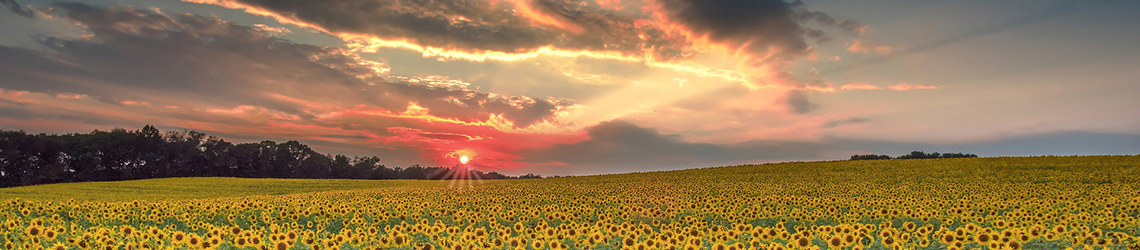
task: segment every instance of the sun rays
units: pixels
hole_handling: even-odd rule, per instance
[[[458,164],[450,168],[440,169],[430,175],[436,178],[438,175],[438,180],[449,181],[448,188],[450,189],[465,190],[473,190],[475,186],[483,183],[483,179],[480,173],[470,168],[470,165],[466,164],[470,159],[463,155],[460,160],[463,164]]]

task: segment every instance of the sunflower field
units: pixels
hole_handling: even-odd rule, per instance
[[[522,249],[1139,249],[1140,183],[1140,156],[1032,157],[806,162],[738,166],[659,172],[519,180],[382,181],[185,178],[117,182],[56,184],[0,189],[0,241],[5,249]]]

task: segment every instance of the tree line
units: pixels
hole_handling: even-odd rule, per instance
[[[874,154],[858,155],[852,155],[850,160],[872,160],[895,159],[922,159],[945,158],[977,158],[978,156],[974,154],[958,153],[942,153],[936,152],[930,153],[926,153],[922,151],[912,151],[911,153],[893,158],[888,155],[878,155]]]
[[[29,134],[22,131],[0,131],[0,187],[5,187],[64,182],[107,181],[176,177],[306,178],[371,179],[415,179],[430,180],[460,178],[498,179],[517,178],[542,178],[538,175],[530,174],[518,177],[507,176],[500,173],[414,165],[404,168],[390,168],[382,164],[379,157],[350,157],[342,155],[322,154],[295,140],[279,143],[268,140],[255,143],[231,143],[219,138],[195,131],[171,131],[163,133],[153,126],[147,125],[141,129],[130,131],[119,128],[108,131],[96,130],[90,133],[50,134]]]

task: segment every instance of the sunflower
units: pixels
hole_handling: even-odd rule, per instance
[[[802,248],[810,245],[810,239],[805,237],[800,237],[799,239],[795,240],[795,246]]]
[[[829,241],[828,239],[828,246],[832,248],[837,248],[843,245],[844,243],[843,239],[841,237],[837,236],[833,236]],[[849,235],[847,235],[847,237],[852,237]]]
[[[43,236],[45,240],[54,240],[54,239],[57,235],[56,231],[51,229],[52,228],[48,228],[44,230],[43,235]]]
[[[1015,241],[1012,241],[1007,244],[1007,245],[1009,248],[1010,249],[1016,250],[1021,249],[1021,244]]]
[[[711,249],[714,250],[726,250],[727,248],[727,246],[722,243],[720,243],[718,242],[713,245]]]
[[[994,238],[994,237],[989,234],[984,233],[980,233],[975,236],[974,239],[979,245],[985,245],[991,242]]]
[[[898,240],[893,237],[886,237],[881,240],[882,244],[889,247],[892,247],[899,243]]]
[[[198,245],[202,243],[202,240],[196,235],[191,235],[186,242],[190,245],[193,246],[194,246]]]

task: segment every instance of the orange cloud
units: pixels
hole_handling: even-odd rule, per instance
[[[819,86],[809,85],[804,87],[803,90],[811,92],[816,92],[829,93],[834,92],[837,90],[829,83],[828,83],[824,86]]]
[[[913,85],[905,83],[902,83],[894,85],[888,87],[889,89],[899,91],[904,91],[914,89],[936,89],[940,88],[938,86],[934,86],[919,84]]]
[[[68,94],[58,93],[55,95],[57,98],[66,99],[71,99],[76,100],[81,98],[86,97],[86,95],[76,94]]]
[[[856,82],[858,83],[854,83],[846,84],[840,87],[843,90],[874,90],[881,89],[883,88],[863,82]]]
[[[869,53],[873,52],[881,54],[889,54],[893,51],[891,47],[863,41],[859,39],[855,39],[849,43],[848,51],[854,53]]]
[[[92,121],[113,126],[130,128],[147,124],[205,131],[232,141],[242,141],[241,137],[272,138],[279,140],[300,140],[317,148],[339,152],[367,152],[375,150],[410,150],[418,153],[388,160],[392,163],[415,161],[436,165],[451,166],[458,162],[452,154],[459,150],[469,150],[472,167],[484,170],[511,169],[530,165],[512,152],[524,149],[539,148],[560,143],[571,143],[585,138],[579,131],[548,132],[521,131],[511,126],[509,121],[495,115],[485,121],[466,122],[452,119],[433,117],[426,108],[412,108],[400,113],[389,111],[362,112],[343,107],[330,107],[346,111],[305,119],[265,107],[245,105],[229,108],[206,108],[170,109],[168,105],[125,109],[115,103],[102,103],[88,99],[57,98],[53,95],[0,89],[0,99],[14,103],[38,103],[33,106],[16,106],[0,103],[0,108],[28,109],[27,112],[50,120],[9,119],[1,116],[0,120],[17,127],[31,127],[69,132],[94,129],[109,129],[103,126],[88,124]],[[57,117],[77,118],[84,122],[63,120]],[[401,124],[396,126],[370,124]]]
[[[545,25],[551,26],[574,33],[583,33],[583,28],[575,24],[567,22],[563,19],[541,12],[535,10],[531,4],[532,0],[505,0],[510,2],[514,7],[516,12],[535,23]],[[490,1],[493,4],[497,1]]]
[[[742,84],[754,90],[767,85],[794,85],[785,74],[770,74],[784,71],[785,64],[792,58],[809,54],[812,50],[805,42],[800,23],[810,21],[847,30],[863,25],[850,20],[837,20],[822,12],[808,11],[802,3],[787,3],[776,1],[762,4],[700,3],[688,0],[634,1],[606,0],[587,3],[572,1],[497,0],[479,4],[463,2],[447,8],[429,4],[410,3],[400,8],[380,8],[383,13],[351,14],[352,1],[339,5],[288,5],[240,0],[183,0],[189,2],[216,5],[272,18],[282,23],[295,25],[340,37],[353,51],[374,52],[381,48],[417,51],[425,57],[443,60],[486,61],[518,61],[541,57],[588,58],[644,64],[651,67],[707,77],[714,77]],[[705,54],[739,59],[743,65],[711,67],[689,60]],[[448,27],[419,27],[438,20],[447,19]],[[411,16],[423,22],[387,19]],[[729,18],[708,10],[728,10]],[[626,7],[640,7],[614,13],[612,9],[622,9]],[[736,20],[736,24],[726,26],[726,20]],[[336,14],[338,18],[319,18]]]
[[[797,19],[781,8],[771,9],[776,17],[740,16],[751,23],[743,28],[721,23],[700,25],[703,19],[720,17],[703,12],[694,20],[684,14],[700,2],[676,0],[674,6],[659,6],[654,16],[617,17],[603,20],[565,15],[547,2],[508,0],[513,12],[525,19],[524,29],[552,36],[502,46],[451,37],[427,37],[423,34],[385,33],[383,27],[373,30],[343,29],[276,9],[263,9],[235,0],[186,0],[234,8],[336,36],[347,42],[347,49],[299,44],[271,36],[289,31],[264,25],[246,26],[215,18],[190,15],[170,16],[151,10],[128,7],[61,9],[77,22],[89,26],[99,39],[68,39],[73,50],[56,50],[55,54],[31,53],[1,60],[12,62],[33,60],[49,66],[65,63],[51,58],[67,58],[69,66],[85,70],[44,72],[47,66],[11,72],[55,89],[46,93],[81,93],[88,98],[55,95],[51,100],[29,99],[50,104],[34,107],[36,112],[94,124],[134,127],[147,123],[177,128],[204,130],[234,140],[297,139],[319,148],[369,155],[376,152],[397,161],[449,165],[456,162],[456,152],[466,152],[476,167],[499,169],[523,166],[537,162],[550,165],[566,165],[563,160],[526,159],[519,151],[577,142],[590,138],[580,129],[607,120],[691,100],[698,95],[743,90],[737,83],[755,89],[770,87],[816,92],[833,92],[837,89],[826,81],[797,86],[779,81],[789,79],[785,65],[792,58],[810,53],[810,48],[801,46],[802,38],[782,36],[796,33]],[[392,76],[388,64],[361,59],[358,53],[376,51],[386,47],[420,52],[424,56],[445,60],[486,61],[524,61],[540,57],[579,58],[622,62],[661,70],[641,76],[644,82],[666,79],[670,88],[655,92],[644,86],[631,86],[587,103],[600,113],[579,121],[566,117],[583,106],[563,99],[519,96],[505,96],[484,92],[461,80],[429,75],[410,77]],[[519,26],[514,16],[501,17],[499,11],[486,15],[446,16],[449,23],[477,26],[500,21]],[[802,93],[788,101],[801,107],[797,113],[807,113],[816,105]],[[783,25],[768,32],[754,32],[748,28],[767,22]],[[108,51],[104,49],[130,46],[152,48],[148,50]],[[228,41],[230,46],[197,42],[203,40]],[[148,58],[160,63],[145,63],[121,58]],[[446,10],[418,13],[427,16],[446,14]],[[598,27],[582,20],[612,22]],[[91,57],[107,53],[119,53],[121,57]],[[672,84],[671,79],[689,79],[683,84]],[[533,35],[508,31],[493,34]],[[590,36],[575,36],[578,28]],[[574,42],[560,42],[585,38],[598,39]],[[154,82],[154,76],[170,77]],[[634,12],[636,4],[625,3]]]
[[[37,103],[41,101],[33,98],[27,98],[31,92],[27,91],[19,91],[0,89],[0,98],[14,102],[19,103]]]
[[[622,3],[621,0],[596,0],[596,3],[600,6],[604,8],[607,8],[620,11],[621,10],[625,9],[625,7]]]

